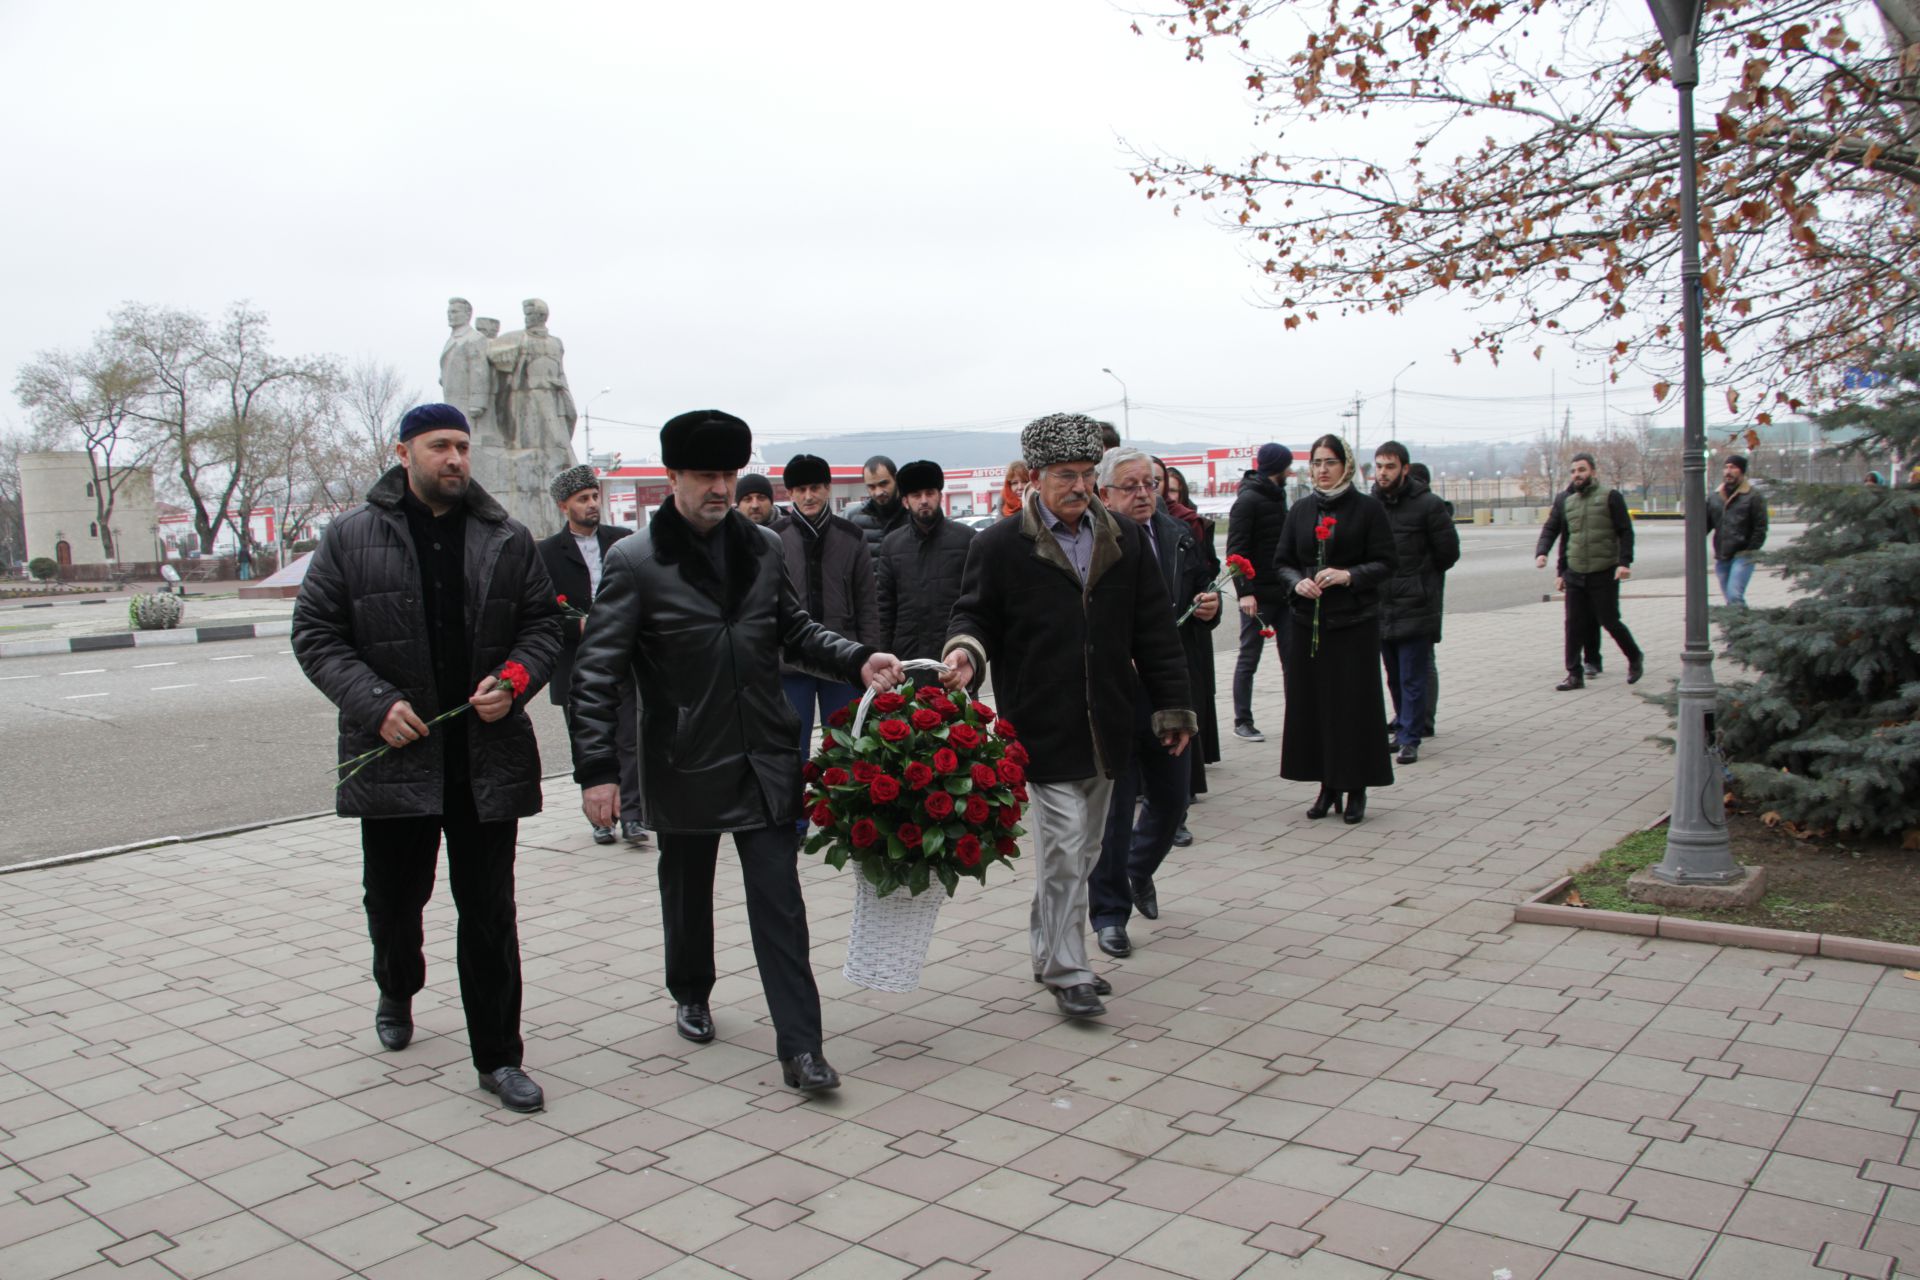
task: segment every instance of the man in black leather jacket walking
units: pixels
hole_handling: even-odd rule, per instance
[[[741,862],[752,939],[787,1085],[809,1091],[836,1088],[840,1079],[823,1057],[820,1001],[809,963],[809,935],[797,869],[802,750],[777,669],[782,657],[827,679],[891,688],[905,678],[897,660],[828,631],[801,608],[783,562],[781,539],[731,508],[737,474],[752,455],[748,424],[716,409],[675,417],[661,429],[661,453],[674,492],[644,530],[612,547],[575,661],[573,744],[575,771],[589,822],[606,824],[618,803],[615,725],[621,678],[630,671],[640,702],[639,746],[644,824],[658,835],[667,978],[680,1035],[699,1044],[715,1036],[708,1000],[714,981],[712,890],[720,835],[730,834]]]

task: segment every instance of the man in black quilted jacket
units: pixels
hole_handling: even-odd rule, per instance
[[[939,660],[951,611],[959,595],[968,549],[976,531],[949,519],[943,513],[944,471],[936,462],[921,460],[908,463],[899,470],[899,483],[910,518],[907,525],[886,535],[874,555],[880,623],[879,643],[901,659]]]
[[[374,1026],[385,1049],[405,1049],[413,1033],[411,1000],[425,982],[422,919],[444,836],[451,889],[458,913],[457,965],[472,1057],[483,1087],[516,1112],[542,1110],[543,1092],[522,1070],[521,985],[514,890],[517,820],[541,811],[539,751],[525,705],[547,681],[562,644],[560,610],[530,533],[470,478],[468,423],[453,405],[431,404],[410,409],[400,424],[396,465],[369,490],[366,503],[332,522],[311,562],[292,619],[292,649],[309,679],[339,708],[339,753],[343,764],[372,751],[383,752],[346,776],[336,791],[337,812],[362,819],[363,880],[379,997]],[[499,675],[512,662],[526,669],[525,688],[502,689]]]

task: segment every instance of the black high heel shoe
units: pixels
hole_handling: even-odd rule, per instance
[[[1338,793],[1323,785],[1317,798],[1313,805],[1307,809],[1306,816],[1310,819],[1320,819],[1330,812],[1339,812],[1343,806]]]
[[[1364,788],[1347,793],[1344,820],[1347,824],[1359,824],[1365,816],[1367,798]]]

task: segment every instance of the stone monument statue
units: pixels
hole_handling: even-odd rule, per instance
[[[527,327],[501,336],[497,319],[473,319],[471,304],[457,297],[449,302],[448,320],[453,332],[442,351],[441,382],[444,400],[462,409],[474,429],[473,474],[479,483],[538,538],[558,529],[560,518],[547,490],[553,476],[576,463],[570,440],[577,415],[564,370],[564,346],[545,326],[550,311],[544,301],[529,299],[523,306]]]

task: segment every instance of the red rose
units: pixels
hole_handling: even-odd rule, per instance
[[[970,772],[973,783],[976,787],[985,788],[996,786],[998,782],[998,777],[992,767],[984,764],[974,764]]]
[[[982,795],[975,794],[968,798],[964,812],[965,821],[973,825],[985,825],[991,816],[991,807]]]
[[[944,747],[936,750],[933,759],[933,769],[940,774],[951,774],[959,768],[959,756],[952,750]]]
[[[874,710],[883,714],[889,714],[900,709],[906,705],[907,700],[899,694],[894,692],[886,692],[878,695],[875,699],[873,705]]]
[[[981,740],[978,730],[972,726],[963,723],[952,726],[949,732],[949,741],[965,749],[971,749],[977,747]]]
[[[827,724],[834,727],[844,727],[849,724],[851,717],[849,709],[844,706],[830,714],[827,719]]]
[[[896,800],[900,793],[900,783],[889,775],[881,773],[869,783],[870,796],[877,804]]]
[[[922,830],[918,825],[910,823],[903,823],[896,830],[895,834],[901,841],[903,845],[909,848],[917,848],[921,846],[922,840]]]
[[[921,686],[916,692],[916,697],[921,703],[931,704],[939,700],[944,700],[946,696],[944,690],[938,685]]]
[[[912,731],[911,727],[906,721],[898,719],[889,719],[880,722],[877,727],[877,731],[880,737],[890,743],[898,743],[906,739]]]
[[[1016,784],[1022,782],[1025,776],[1024,769],[1019,763],[1008,758],[1000,761],[998,767],[998,775],[1001,780],[1009,784]]]
[[[1018,848],[1016,841],[1009,837],[997,837],[995,847],[997,853],[1004,857],[1012,857],[1017,855]]]
[[[1023,805],[1027,803],[1029,797],[1026,785],[1023,781],[1022,783],[1015,784],[1012,788],[1012,793],[1016,801]]]
[[[1021,813],[1021,808],[1017,805],[1000,808],[997,816],[999,824],[1003,827],[1009,829],[1018,824]]]
[[[942,719],[946,721],[955,721],[961,718],[961,710],[949,700],[944,700],[932,705],[932,709],[938,712]]]
[[[954,804],[952,796],[944,791],[935,791],[928,794],[924,802],[924,806],[928,814],[936,820],[944,820],[953,814]]]
[[[940,726],[942,722],[941,714],[936,710],[929,708],[918,708],[911,713],[911,720],[914,728],[925,731],[934,729]],[[898,721],[892,721],[887,723],[898,723]]]
[[[849,775],[845,770],[838,767],[827,768],[821,776],[821,781],[828,787],[844,785],[849,781]]]
[[[1001,737],[1008,740],[1013,740],[1019,736],[1014,727],[1005,717],[1001,715],[995,727],[995,732]]]
[[[881,775],[881,770],[870,762],[860,761],[854,763],[852,767],[852,777],[854,781],[862,783],[869,783]]]
[[[822,776],[818,765],[810,761],[803,765],[802,776],[805,781],[809,783],[816,781]]]
[[[822,802],[813,807],[811,818],[814,825],[824,828],[830,826],[835,820],[835,815],[828,803]]]
[[[922,790],[930,784],[934,777],[933,770],[922,762],[915,761],[907,764],[904,770],[905,783],[908,788],[915,791]]]
[[[973,712],[983,725],[990,725],[996,717],[995,712],[989,705],[976,701],[971,704]]]
[[[509,661],[504,664],[497,679],[511,687],[516,698],[523,696],[530,684],[530,675],[521,663]]]
[[[851,841],[856,848],[868,848],[875,844],[878,839],[878,829],[872,820],[863,818],[855,823],[851,830]]]
[[[979,864],[981,857],[981,846],[977,837],[970,834],[961,837],[956,843],[954,849],[955,860],[963,867],[972,868]]]
[[[1012,760],[1023,767],[1031,762],[1029,755],[1023,744],[1014,743],[1006,748],[1005,758]]]

